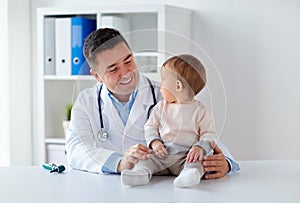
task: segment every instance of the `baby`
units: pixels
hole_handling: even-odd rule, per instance
[[[177,176],[174,181],[174,185],[178,187],[189,187],[199,184],[204,172],[201,162],[204,156],[210,154],[213,150],[210,144],[211,140],[217,141],[217,134],[214,127],[213,116],[208,108],[194,98],[204,87],[206,83],[206,72],[203,66],[199,60],[193,56],[185,54],[185,55],[174,56],[166,61],[161,68],[161,75],[162,81],[160,90],[164,99],[155,106],[145,126],[145,138],[148,146],[153,152],[147,160],[141,160],[130,170],[123,170],[121,174],[121,179],[124,185],[131,186],[143,185],[148,183],[153,175],[166,175],[171,174]]]

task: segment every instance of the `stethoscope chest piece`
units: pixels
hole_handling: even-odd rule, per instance
[[[99,131],[97,135],[99,140],[102,142],[103,142],[107,141],[108,137],[108,133],[105,131],[101,131],[103,130]]]

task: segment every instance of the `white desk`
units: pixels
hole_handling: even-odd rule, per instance
[[[14,202],[47,203],[45,202],[58,203],[62,202],[71,203],[79,202],[82,203],[102,202],[106,203],[131,202],[171,203],[178,202],[186,203],[193,202],[228,202],[232,203],[236,202],[240,203],[255,202],[269,202],[274,203],[278,202],[295,203],[300,203],[300,160],[294,160],[290,161],[254,161],[240,162],[241,170],[240,174],[235,174],[216,180],[203,180],[199,185],[192,188],[174,188],[173,183],[174,177],[154,177],[149,185],[130,188],[122,186],[119,175],[101,175],[71,170],[61,174],[49,174],[49,172],[41,167],[4,167],[0,168],[0,203],[6,203]]]

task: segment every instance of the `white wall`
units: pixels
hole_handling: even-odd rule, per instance
[[[11,165],[27,165],[32,163],[32,125],[31,102],[31,77],[32,73],[31,62],[31,37],[30,10],[31,12],[30,4],[30,0],[10,0],[9,3],[9,64],[10,75],[9,77],[10,83],[10,129]]]
[[[226,144],[237,159],[300,159],[300,150],[297,145],[300,141],[300,130],[298,126],[300,121],[300,93],[299,89],[300,83],[299,77],[300,73],[300,54],[299,50],[300,44],[300,2],[296,0],[288,0],[284,1],[276,0],[191,0],[187,1],[177,0],[152,0],[150,4],[166,3],[189,8],[194,10],[193,25],[193,35],[192,40],[203,47],[208,53],[218,67],[226,91],[227,107],[226,123],[222,135],[222,141]],[[84,1],[78,0],[31,0],[33,8],[40,6],[98,6],[115,3],[119,8],[123,4],[140,4],[140,0],[130,0],[124,1],[118,0],[88,0]],[[222,127],[222,116],[219,116],[219,112],[215,112],[218,129]],[[223,106],[224,102],[216,102],[215,108],[219,109]],[[215,79],[213,75],[209,75],[209,80]],[[224,97],[220,95],[219,101],[224,101]]]
[[[1,95],[1,103],[0,128],[1,132],[0,136],[1,142],[0,147],[1,153],[0,165],[28,165],[32,164],[32,144],[31,131],[32,127],[31,108],[31,72],[30,55],[31,51],[30,36],[30,0],[7,0],[1,1],[1,39],[1,53],[0,57],[1,81],[0,85]]]
[[[228,113],[222,139],[227,144],[238,159],[283,159],[300,158],[300,150],[298,146],[300,131],[296,124],[299,123],[300,110],[299,106],[300,98],[300,81],[297,77],[300,73],[299,51],[300,39],[300,2],[292,0],[284,1],[273,1],[269,0],[257,1],[233,1],[225,0],[212,3],[204,0],[196,15],[194,23],[195,28],[193,40],[204,46],[215,62],[221,73],[225,87],[228,101]]]
[[[0,79],[0,90],[1,94],[0,105],[0,158],[0,166],[5,166],[9,165],[10,160],[9,145],[9,110],[8,112],[9,106],[9,83],[8,76],[9,78],[8,61],[8,56],[7,52],[8,48],[8,11],[7,0],[3,0],[0,9],[0,28],[1,26],[0,35],[0,72],[1,70]]]

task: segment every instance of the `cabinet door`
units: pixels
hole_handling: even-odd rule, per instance
[[[65,149],[65,145],[63,144],[46,144],[46,162],[49,163],[61,164],[66,166],[68,165],[67,160]]]

